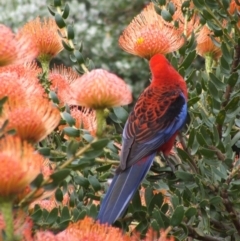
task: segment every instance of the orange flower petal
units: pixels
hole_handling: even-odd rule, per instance
[[[21,28],[18,34],[20,37],[24,36],[28,36],[32,39],[34,44],[38,51],[38,57],[46,55],[50,57],[53,57],[59,53],[63,48],[61,41],[62,41],[61,37],[58,33],[58,29],[59,29],[56,24],[54,19],[49,18],[45,18],[41,21],[39,17],[24,25],[22,29]]]
[[[12,195],[16,195],[22,191],[23,191],[30,182],[33,181],[40,172],[41,164],[43,157],[34,151],[32,146],[26,142],[22,142],[18,137],[8,136],[0,139],[0,171],[1,175],[0,190],[0,196],[6,197]]]
[[[182,35],[182,31],[171,26],[164,21],[156,12],[153,3],[149,3],[147,7],[145,7],[141,13],[135,17],[119,38],[119,44],[122,49],[132,54],[140,56],[140,57],[149,58],[158,53],[162,54],[166,54],[178,50],[184,43],[184,39]]]
[[[132,99],[131,93],[128,87],[124,81],[114,74],[108,72],[108,71],[101,69],[95,69],[85,74],[79,78],[71,85],[73,93],[73,98],[69,104],[84,106],[86,107],[95,109],[100,108],[105,108],[124,105],[131,103]]]

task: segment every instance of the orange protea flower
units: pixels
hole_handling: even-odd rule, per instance
[[[85,74],[79,78],[71,85],[73,94],[73,98],[69,104],[84,106],[89,108],[98,109],[102,109],[110,107],[125,105],[129,104],[132,100],[132,96],[130,91],[128,87],[124,81],[114,74],[108,72],[108,71],[101,69],[95,69]]]
[[[83,108],[79,109],[79,108],[75,106],[76,107],[71,107],[70,112],[72,116],[75,120],[76,122],[75,126],[78,128],[82,128],[88,130],[92,136],[96,136],[97,127],[96,112],[93,110],[87,108]]]
[[[222,54],[221,49],[214,44],[210,37],[211,33],[211,31],[205,24],[201,29],[196,39],[197,43],[197,48],[196,46],[197,53],[201,56],[211,55],[213,59],[217,60],[218,59],[220,58]],[[219,38],[216,38],[216,40],[219,40]]]
[[[71,100],[71,96],[72,92],[70,86],[70,84],[74,82],[76,79],[80,77],[80,75],[74,71],[73,70],[72,68],[68,68],[62,65],[53,68],[49,74],[48,78],[51,83],[51,90],[55,91],[56,92],[61,103],[61,104],[65,104],[69,102]]]
[[[184,43],[184,39],[182,35],[182,31],[173,27],[168,24],[159,16],[155,10],[153,2],[147,5],[142,12],[133,19],[129,26],[125,29],[123,33],[119,39],[119,44],[122,49],[129,53],[140,56],[140,57],[149,58],[158,53],[162,54],[166,54],[178,50]]]
[[[58,237],[51,232],[49,231],[37,231],[34,236],[33,241],[60,241],[60,239],[56,238]]]
[[[0,190],[0,197],[8,197],[14,195],[16,195],[24,190],[28,184],[33,181],[40,172],[42,156],[35,152],[32,146],[26,142],[20,140],[18,137],[8,136],[0,139],[0,171],[1,175]]]
[[[18,239],[21,240],[28,241],[32,241],[32,233],[33,223],[30,217],[25,214],[22,210],[19,210],[15,212],[13,217],[14,221],[14,232],[15,236],[23,239]],[[5,226],[5,222],[2,215],[0,213],[0,240],[4,240],[1,235],[6,227]]]
[[[229,10],[228,10],[230,14],[234,14],[236,10],[238,13],[240,10],[240,6],[238,5],[237,4],[235,0],[231,0],[229,8]]]
[[[50,59],[59,53],[63,48],[61,41],[61,37],[58,33],[59,28],[57,26],[54,19],[48,18],[44,18],[42,21],[38,16],[37,18],[25,24],[21,30],[20,28],[19,35],[22,36],[30,36],[33,40],[36,47],[38,51],[38,59],[43,59],[47,58]]]
[[[0,74],[4,73],[6,74],[10,74],[14,73],[17,74],[18,79],[19,78],[23,77],[28,78],[37,78],[37,77],[42,71],[42,69],[38,67],[37,63],[35,62],[27,62],[23,64],[6,65],[8,66],[2,67],[0,69]]]
[[[88,217],[83,218],[85,219],[79,221],[75,223],[71,223],[67,228],[67,229],[58,234],[57,237],[63,240],[73,240],[104,241],[113,241],[111,240],[118,241],[126,241],[131,240],[129,236],[122,234],[122,232],[120,229],[105,225],[100,225],[102,224],[97,223],[92,219]]]
[[[32,61],[36,56],[36,50],[31,44],[31,39],[24,36],[20,37],[16,37],[14,33],[9,28],[4,25],[0,24],[0,43],[1,41],[0,50],[0,66],[3,66],[14,63],[23,63],[28,61]]]
[[[56,128],[59,123],[60,119],[60,113],[57,108],[54,107],[51,102],[50,102],[45,99],[39,99],[35,100],[34,104],[26,106],[24,105],[20,105],[13,109],[8,105],[4,107],[2,116],[0,118],[0,123],[8,119],[9,122],[7,126],[7,130],[15,129],[17,134],[21,139],[26,140],[33,142],[38,142],[42,140]]]

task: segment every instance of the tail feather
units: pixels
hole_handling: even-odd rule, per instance
[[[115,175],[107,193],[101,205],[99,213],[97,219],[102,223],[106,223],[111,224],[115,222],[120,216],[122,216],[127,207],[129,203],[133,197],[141,182],[147,173],[150,168],[155,155],[155,153],[151,154],[151,155],[144,158],[132,166],[120,173]]]

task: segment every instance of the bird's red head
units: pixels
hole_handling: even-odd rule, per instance
[[[182,90],[186,97],[187,95],[187,89],[186,84],[183,78],[173,67],[164,55],[160,54],[156,54],[151,58],[149,63],[152,75],[152,83],[150,84],[157,86],[169,86],[169,87],[178,85]]]

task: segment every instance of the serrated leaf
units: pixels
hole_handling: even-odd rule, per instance
[[[101,186],[98,180],[95,176],[89,176],[88,179],[89,182],[93,188],[95,192],[99,191],[101,188]]]
[[[175,209],[170,221],[171,226],[176,227],[174,226],[178,226],[182,221],[184,216],[184,208],[183,206],[179,206]]]
[[[66,24],[63,18],[62,17],[59,13],[55,13],[55,20],[57,25],[60,29],[65,27],[66,25]]]
[[[96,141],[91,144],[92,148],[96,150],[102,149],[101,150],[105,147],[106,147],[109,142],[109,139],[105,138],[106,139],[101,139]]]
[[[71,170],[67,169],[64,169],[57,171],[50,175],[51,179],[55,182],[58,183],[62,181],[70,174]]]
[[[68,19],[67,18],[69,15],[70,9],[68,3],[66,3],[64,7],[63,14],[62,12],[62,16],[64,19]]]

